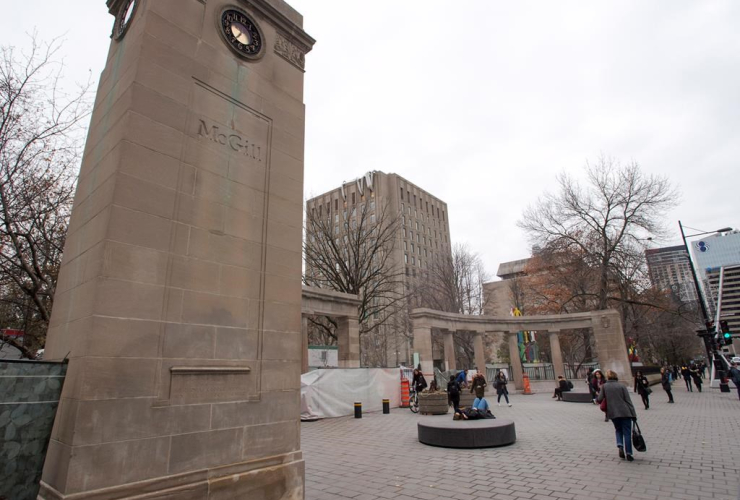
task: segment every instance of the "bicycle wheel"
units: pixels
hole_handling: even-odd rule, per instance
[[[418,395],[419,394],[415,393],[410,397],[409,405],[411,412],[416,413],[418,413],[419,410]]]

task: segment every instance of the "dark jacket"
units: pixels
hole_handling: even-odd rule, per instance
[[[740,371],[738,368],[734,367],[730,369],[729,373],[732,380],[736,385],[736,386],[740,386]]]
[[[562,392],[568,392],[571,390],[567,380],[564,379],[559,381],[559,390]]]
[[[427,383],[422,373],[419,372],[413,376],[412,384],[416,392],[420,392],[427,387]]]
[[[471,388],[470,393],[475,392],[476,398],[484,398],[485,387],[488,386],[484,376],[480,373],[475,375],[472,379],[471,384]]]
[[[669,391],[671,390],[671,384],[668,370],[661,374],[661,384],[664,390]]]
[[[500,372],[502,376],[497,376],[494,381],[494,385],[496,388],[497,394],[508,394],[507,384],[508,382],[505,375],[503,375],[503,372]]]
[[[636,418],[636,411],[631,401],[627,387],[615,380],[608,380],[602,387],[597,399],[600,404],[605,397],[607,402],[607,408],[606,415],[608,419],[623,418]]]
[[[649,382],[645,376],[639,378],[635,378],[634,390],[641,395],[645,395],[649,386]]]

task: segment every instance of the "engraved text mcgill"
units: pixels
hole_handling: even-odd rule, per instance
[[[237,134],[232,132],[226,133],[220,131],[218,125],[213,125],[209,126],[203,119],[199,119],[198,132],[198,137],[204,137],[213,142],[230,148],[234,151],[262,163],[262,147]]]

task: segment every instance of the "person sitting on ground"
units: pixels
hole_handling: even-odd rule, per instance
[[[558,378],[558,387],[556,387],[554,393],[553,398],[557,398],[558,401],[562,400],[562,393],[571,391],[572,387],[572,383],[564,378],[561,374]]]
[[[454,414],[453,420],[468,420],[483,419],[485,418],[492,419],[496,417],[491,413],[488,403],[485,398],[476,398],[473,403],[472,407],[466,409],[462,409]]]
[[[482,373],[478,372],[473,377],[471,381],[471,387],[470,391],[471,393],[475,392],[476,398],[483,398],[487,384],[486,380]]]

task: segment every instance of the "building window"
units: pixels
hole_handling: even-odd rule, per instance
[[[420,222],[416,221],[416,229],[418,232],[419,228],[419,223]]]
[[[335,202],[334,205],[334,210],[337,211],[338,209],[338,199],[335,199],[334,202]]]
[[[416,269],[414,268],[412,268],[412,275],[415,279],[416,275]]]
[[[401,213],[405,212],[404,211],[404,205],[405,204],[401,203]]]
[[[416,206],[417,200],[416,195],[413,195],[413,202],[415,208]]]
[[[356,194],[354,191],[352,194],[351,200],[352,198],[352,204],[354,205],[356,202]]]
[[[408,264],[408,255],[406,254],[404,254],[404,263],[407,264]]]
[[[415,256],[412,256],[411,259],[411,264],[414,265],[416,264],[416,261]]]
[[[409,231],[409,236],[412,241],[414,237],[413,232],[414,231]]]
[[[376,216],[373,212],[373,214],[371,214],[371,223],[374,224],[375,224],[376,220]]]
[[[404,190],[402,186],[400,189],[400,199],[403,200],[404,198]]]
[[[411,252],[413,253],[415,252],[415,248],[414,243],[411,243]]]
[[[404,227],[406,222],[405,220],[405,216],[402,216],[402,224]]]

